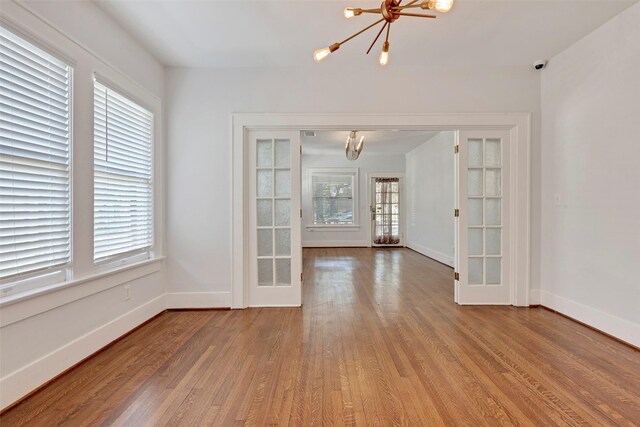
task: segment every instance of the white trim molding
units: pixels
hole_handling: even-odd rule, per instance
[[[308,225],[304,228],[310,232],[332,232],[357,231],[360,229],[360,225],[345,225],[341,226],[335,225],[336,226],[330,225]]]
[[[316,240],[312,241],[302,242],[302,246],[306,248],[311,248],[334,247],[369,247],[371,246],[368,241],[362,240],[329,240],[325,241]]]
[[[203,309],[226,308],[231,307],[231,292],[181,292],[177,293],[167,293],[167,309]]]
[[[357,114],[353,113],[333,114],[279,113],[275,114],[259,113],[236,113],[231,115],[232,141],[232,216],[233,220],[231,265],[232,275],[232,308],[246,308],[248,304],[247,294],[248,284],[248,243],[247,238],[248,216],[245,211],[247,203],[248,188],[245,176],[247,169],[247,131],[252,130],[299,130],[304,129],[327,130],[385,130],[390,129],[435,131],[473,129],[510,129],[513,144],[512,173],[517,174],[514,191],[516,208],[513,214],[512,231],[515,235],[512,262],[512,304],[518,306],[529,306],[530,265],[530,198],[531,176],[530,160],[531,144],[531,113],[443,114]]]
[[[425,256],[437,261],[450,267],[454,268],[454,257],[418,244],[407,242],[406,247]]]
[[[630,344],[636,347],[640,348],[640,325],[604,312],[597,309],[566,298],[549,292],[544,290],[540,290],[540,304],[545,307],[556,311],[562,314]]]

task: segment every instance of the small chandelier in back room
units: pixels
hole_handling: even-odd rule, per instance
[[[351,131],[348,138],[346,142],[346,158],[351,161],[357,160],[359,156],[362,151],[364,143],[364,136],[361,136],[356,146],[357,135],[357,131]]]
[[[421,3],[417,4],[420,0],[412,0],[402,6],[402,0],[384,0],[379,8],[372,9],[352,8],[346,8],[344,11],[344,17],[351,18],[363,14],[380,14],[382,17],[360,31],[340,42],[332,44],[328,47],[316,50],[313,55],[315,61],[320,62],[341,47],[340,46],[375,26],[384,22],[375,38],[367,51],[368,54],[386,27],[386,35],[379,58],[379,64],[383,66],[387,64],[389,59],[389,37],[391,24],[402,16],[428,18],[435,19],[437,15],[412,13],[406,11],[415,8],[419,8],[423,10],[435,10],[439,12],[446,13],[453,7],[454,0],[423,0]]]

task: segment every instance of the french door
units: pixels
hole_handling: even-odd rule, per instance
[[[301,306],[301,289],[302,257],[300,211],[301,207],[300,152],[300,132],[286,131],[249,131],[249,159],[248,163],[249,175],[248,195],[249,209],[249,275],[248,294],[249,306]]]
[[[371,222],[371,242],[372,246],[397,246],[401,245],[402,236],[401,223],[402,214],[401,209],[401,181],[399,177],[371,177],[369,182]]]
[[[459,276],[456,285],[456,301],[460,304],[511,304],[511,295],[509,247],[510,218],[509,205],[509,131],[460,131],[456,165],[458,184],[457,198],[458,214],[456,225],[457,246],[456,267]]]

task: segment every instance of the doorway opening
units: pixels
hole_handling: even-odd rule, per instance
[[[362,263],[371,262],[377,275],[389,279],[387,273],[397,269],[395,262],[404,258],[399,252],[409,249],[434,260],[453,269],[455,256],[455,147],[457,143],[457,132],[452,130],[371,130],[357,132],[362,138],[362,150],[356,160],[345,154],[345,143],[353,132],[342,130],[312,130],[301,133],[302,201],[302,245],[305,250],[313,248],[333,248],[344,257],[362,256]],[[381,252],[366,262],[366,253]],[[306,263],[305,275],[314,265]],[[453,283],[454,271],[450,270],[450,277]],[[314,259],[321,258],[315,250]],[[336,258],[334,265],[341,264]],[[339,250],[352,247],[350,251]],[[391,253],[398,250],[397,257]]]
[[[454,177],[444,180],[454,186],[450,193],[451,207],[446,214],[454,223],[453,231],[454,300],[461,304],[528,304],[528,256],[528,195],[529,115],[507,115],[456,116],[442,117],[425,115],[413,117],[366,116],[234,115],[234,190],[240,190],[234,193],[234,220],[234,307],[261,306],[301,306],[301,272],[302,246],[338,247],[349,246],[369,247],[396,245],[411,247],[419,233],[412,232],[411,227],[423,227],[422,220],[434,216],[422,211],[415,200],[438,193],[427,186],[438,180],[421,176],[425,171],[436,172],[439,161],[428,167],[420,160],[409,161],[416,156],[403,153],[404,168],[393,168],[393,156],[387,153],[380,156],[387,169],[382,172],[355,166],[344,156],[344,163],[333,162],[328,166],[320,161],[328,154],[319,154],[305,167],[305,154],[309,154],[301,130],[349,133],[353,128],[372,133],[371,141],[375,141],[375,132],[428,132],[453,135],[454,145],[448,147],[453,160],[448,163]],[[259,139],[270,141],[272,164],[267,167],[255,163],[259,152],[256,148]],[[258,203],[270,197],[272,223],[257,225]],[[286,198],[291,222],[277,226],[275,209]],[[289,156],[286,167],[275,165],[279,161],[275,146],[286,140]],[[359,160],[375,156],[375,143],[366,143]],[[272,297],[251,299],[252,287],[260,287]],[[258,195],[261,183],[269,182],[271,194]],[[259,280],[259,265],[268,280]],[[298,296],[283,303],[284,294]],[[283,269],[290,264],[291,268],[283,275]],[[402,122],[392,129],[394,120]],[[428,236],[429,244],[437,239]],[[277,279],[290,276],[290,281]],[[435,250],[426,256],[435,257]],[[437,122],[448,124],[436,127]],[[498,164],[495,155],[498,146]]]
[[[414,243],[418,251],[427,246],[419,240],[409,241],[408,235],[430,234],[430,230],[416,230],[424,225],[415,223],[416,214],[409,218],[407,208],[427,203],[413,198],[420,193],[410,188],[420,184],[415,177],[419,164],[415,162],[408,164],[407,159],[429,155],[420,148],[429,140],[441,153],[439,158],[426,158],[424,162],[434,162],[433,169],[446,170],[447,176],[440,181],[451,181],[447,189],[437,193],[443,200],[430,200],[440,211],[441,223],[449,234],[449,240],[439,238],[437,243],[444,247],[434,247],[438,253],[448,253],[446,263],[453,267],[454,219],[451,215],[455,203],[453,191],[455,131],[374,130],[361,131],[357,134],[364,138],[363,149],[357,160],[351,160],[345,153],[345,143],[351,132],[342,130],[308,130],[301,135],[302,159],[303,247],[404,247]],[[438,225],[430,225],[438,232]],[[441,161],[447,165],[434,164]]]

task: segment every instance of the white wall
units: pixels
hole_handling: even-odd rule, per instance
[[[637,269],[640,256],[640,119],[640,4],[636,4],[551,60],[542,77],[542,195],[542,272],[541,303],[640,347],[640,280]]]
[[[231,134],[230,117],[233,112],[344,112],[364,113],[501,112],[533,112],[533,181],[538,183],[539,177],[535,159],[539,157],[539,75],[528,67],[480,69],[463,68],[455,69],[387,67],[383,68],[372,65],[364,72],[359,68],[338,68],[329,61],[302,68],[167,69],[167,91],[168,185],[168,272],[170,292],[188,292],[199,297],[193,301],[214,301],[219,305],[230,306],[231,272]],[[538,206],[534,196],[532,217],[534,228],[538,223]],[[420,83],[397,87],[397,81],[415,81]],[[429,76],[428,83],[420,80],[420,76]],[[383,90],[394,85],[394,90]]]
[[[347,160],[344,154],[340,155],[302,154],[302,200],[303,206],[302,237],[303,247],[311,247],[328,246],[332,247],[351,246],[371,246],[370,235],[371,222],[367,194],[368,190],[367,174],[383,172],[391,172],[404,174],[405,168],[405,158],[403,154],[367,154],[365,147],[360,158],[354,162]],[[334,231],[323,231],[317,228],[310,230],[306,227],[312,225],[312,208],[310,204],[308,174],[308,168],[358,168],[359,177],[358,190],[358,221],[359,229],[350,231],[334,229]]]
[[[453,213],[455,206],[454,146],[455,142],[455,132],[445,131],[436,135],[415,149],[406,154],[406,178],[405,182],[407,223],[406,236],[406,246],[438,261],[453,267],[454,263],[455,235],[455,220]]]
[[[92,195],[93,135],[92,122],[93,100],[93,73],[98,73],[139,99],[149,99],[156,109],[155,155],[158,162],[155,176],[158,205],[156,215],[158,250],[162,253],[164,210],[162,202],[164,192],[163,173],[164,144],[162,135],[164,87],[164,68],[90,2],[24,2],[22,6],[16,3],[3,1],[0,10],[2,22],[68,61],[74,67],[73,110],[74,114],[72,179],[73,183],[73,204],[72,208],[74,281],[72,285],[26,299],[12,300],[2,298],[0,312],[0,409],[5,407],[48,380],[149,318],[165,309],[165,275],[161,260],[110,274],[95,275],[92,257]],[[131,300],[124,301],[124,284],[131,286]]]

